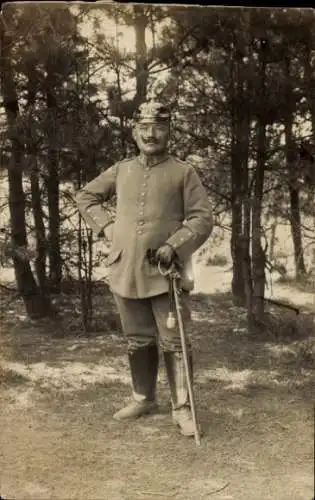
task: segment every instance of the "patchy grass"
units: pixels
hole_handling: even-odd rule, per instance
[[[220,500],[278,500],[311,498],[313,490],[312,407],[314,375],[313,368],[314,341],[307,326],[308,338],[247,338],[245,309],[235,307],[230,293],[195,294],[190,297],[193,321],[188,329],[194,346],[195,372],[195,393],[199,420],[204,431],[201,447],[196,447],[193,439],[184,439],[171,421],[170,396],[163,361],[159,370],[158,389],[159,412],[132,423],[115,422],[111,415],[130,399],[130,376],[126,357],[124,340],[120,332],[104,322],[102,333],[95,331],[85,334],[70,304],[74,295],[62,293],[60,300],[63,312],[58,321],[31,322],[25,318],[21,304],[13,302],[3,315],[4,333],[0,336],[1,359],[1,378],[7,382],[3,385],[0,424],[3,431],[1,447],[5,459],[1,464],[1,496],[18,500],[67,499],[132,500],[158,498],[188,500],[216,498]],[[115,317],[113,301],[108,295],[94,294],[95,318]],[[278,308],[270,308],[269,313],[283,320],[283,311]],[[66,328],[70,323],[78,328]]]
[[[0,384],[3,386],[14,386],[19,385],[24,383],[28,380],[25,376],[14,369],[11,370],[10,368],[3,366],[5,365],[0,365]]]
[[[278,308],[270,308],[270,310],[265,313],[264,318],[257,323],[259,329],[255,334],[255,338],[263,340],[268,340],[277,342],[280,341],[285,341],[290,342],[298,340],[302,341],[302,340],[311,336],[314,334],[314,328],[313,315],[308,312],[301,312],[297,314],[293,311],[289,311]]]
[[[307,274],[309,275],[302,276],[297,279],[297,278],[290,276],[281,276],[277,279],[277,283],[281,285],[286,285],[291,287],[292,289],[303,292],[307,292],[313,294],[315,293],[315,278],[311,274]]]
[[[63,283],[61,294],[52,294],[52,303],[57,312],[55,318],[44,318],[37,320],[31,320],[25,313],[23,301],[13,293],[2,293],[0,296],[0,320],[2,324],[3,333],[9,331],[33,328],[35,332],[41,333],[45,332],[47,337],[53,337],[57,338],[87,335],[92,337],[101,333],[111,333],[120,331],[120,320],[115,308],[113,299],[106,285],[102,283],[95,283],[93,286],[92,297],[93,313],[91,322],[89,332],[85,331],[82,318],[81,300],[78,286],[71,281]]]
[[[310,369],[314,369],[315,363],[315,340],[314,336],[298,342],[294,343],[293,347],[295,355],[295,362],[298,369],[302,369],[308,366]]]

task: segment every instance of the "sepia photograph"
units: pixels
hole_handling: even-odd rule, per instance
[[[35,2],[6,2],[0,14],[0,424],[0,500],[314,500],[315,289],[315,10],[311,8],[176,5],[124,2]]]

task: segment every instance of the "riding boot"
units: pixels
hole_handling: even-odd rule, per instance
[[[147,414],[157,409],[156,396],[156,387],[159,359],[158,348],[156,344],[146,345],[128,353],[129,364],[131,373],[132,385],[132,391],[133,401],[114,415],[114,419],[121,420],[136,419],[142,415]]]
[[[185,436],[194,436],[194,426],[189,401],[189,396],[183,354],[180,352],[163,352],[164,356],[165,366],[171,393],[172,413],[173,422],[180,428],[181,433]],[[188,361],[191,384],[193,381],[193,367],[191,353],[188,357]]]

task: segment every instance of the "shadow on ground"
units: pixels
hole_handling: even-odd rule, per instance
[[[159,498],[186,500],[215,498],[219,500],[283,500],[289,498],[304,500],[311,497],[313,489],[312,458],[312,407],[314,375],[311,364],[313,339],[309,336],[299,339],[249,338],[245,328],[245,311],[235,307],[229,294],[191,296],[193,321],[189,329],[194,348],[196,391],[198,417],[204,432],[201,447],[196,448],[193,439],[188,440],[180,436],[171,419],[168,386],[162,362],[158,384],[159,412],[130,424],[113,421],[112,415],[130,397],[129,378],[124,341],[118,330],[104,327],[104,332],[92,332],[87,336],[73,332],[57,337],[53,323],[42,322],[35,324],[15,314],[15,321],[4,321],[6,329],[1,338],[1,352],[2,410],[0,420],[2,430],[2,494],[4,498],[25,499],[98,499],[129,500]],[[305,348],[311,358],[302,355],[301,346],[308,342]]]

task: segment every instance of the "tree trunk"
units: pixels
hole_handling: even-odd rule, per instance
[[[302,243],[301,226],[300,208],[299,195],[299,189],[292,184],[289,185],[290,205],[290,220],[291,230],[294,248],[294,254],[296,273],[296,278],[299,279],[306,275],[306,269],[304,260],[304,256]]]
[[[36,240],[36,253],[35,266],[38,283],[42,294],[47,295],[46,270],[46,256],[47,246],[45,228],[43,220],[43,214],[41,200],[41,195],[39,181],[39,176],[37,160],[34,156],[32,170],[30,175],[31,189],[31,201],[34,220]]]
[[[85,232],[86,237],[84,246],[85,252],[85,263],[84,261],[85,269],[85,275],[86,297],[86,308],[87,314],[85,327],[88,332],[91,328],[92,321],[93,315],[93,304],[92,300],[93,292],[93,283],[92,279],[93,265],[93,241],[92,232],[89,228]]]
[[[250,208],[246,206],[250,204],[249,198],[245,203],[244,218],[244,232],[241,239],[242,245],[242,270],[244,285],[245,302],[247,313],[247,329],[250,334],[253,330],[253,295],[252,276],[251,267],[250,244]]]
[[[312,66],[312,42],[311,42],[305,46],[304,53],[304,68],[305,80],[306,92],[307,100],[311,118],[312,128],[312,140],[313,146],[315,143],[315,79],[314,70]]]
[[[56,121],[57,105],[55,93],[55,86],[54,79],[51,75],[51,70],[48,64],[47,69],[47,76],[46,83],[47,87],[46,94],[46,101],[48,116],[50,127],[48,138],[48,175],[46,181],[47,192],[48,196],[49,228],[48,244],[49,266],[49,279],[51,286],[56,292],[60,292],[60,287],[62,275],[62,267],[60,245],[60,223],[59,200],[60,196],[59,189],[59,165],[57,139],[57,126]]]
[[[243,227],[241,243],[242,245],[242,265],[244,284],[245,303],[247,311],[247,326],[249,334],[253,329],[253,289],[252,282],[251,259],[250,251],[251,231],[251,207],[249,175],[248,163],[249,155],[250,127],[250,111],[248,107],[244,106],[243,109],[242,117],[240,117],[240,137],[239,137],[242,162],[242,188],[243,218]]]
[[[6,113],[8,134],[12,147],[10,163],[8,170],[9,194],[9,207],[11,222],[11,232],[12,254],[17,286],[25,305],[26,311],[29,317],[34,318],[45,316],[50,313],[50,303],[48,299],[42,296],[34,278],[26,252],[27,246],[25,211],[25,197],[23,189],[22,172],[23,158],[24,154],[17,127],[17,123],[19,115],[19,109],[18,100],[11,62],[11,49],[13,40],[6,36],[2,22],[0,22],[0,27],[2,47],[2,67],[3,71],[1,82],[5,113]],[[22,253],[18,251],[22,249]]]
[[[299,279],[306,275],[302,242],[301,223],[299,196],[299,189],[297,181],[296,160],[295,147],[293,133],[293,116],[294,110],[293,91],[290,82],[290,61],[287,57],[284,62],[285,64],[286,77],[288,82],[287,89],[287,112],[285,118],[285,149],[286,163],[289,179],[290,213],[290,223],[294,249],[294,253],[296,273],[296,278]]]
[[[313,147],[311,152],[312,158],[310,162],[309,175],[309,181],[311,185],[311,189],[309,193],[309,200],[310,204],[314,205],[314,198],[315,176],[314,157],[315,135],[315,73],[312,62],[312,46],[314,46],[312,39],[305,45],[304,54],[304,69],[305,81],[307,100],[311,118],[312,128],[312,138],[311,142]],[[315,210],[313,210],[313,215],[314,225],[315,227]]]
[[[48,194],[48,202],[49,220],[48,224],[49,228],[49,237],[48,241],[49,257],[49,280],[52,287],[57,293],[60,289],[62,274],[62,270],[60,246],[60,224],[59,201],[59,185],[58,164],[57,155],[54,150],[50,150],[48,159],[49,163],[48,170],[47,188]]]
[[[120,128],[121,150],[121,154],[123,158],[126,156],[127,152],[126,131],[125,122],[125,117],[123,112],[122,110],[119,114]],[[116,72],[117,90],[119,98],[119,101],[122,102],[122,94],[121,81],[120,68],[116,68]]]
[[[26,147],[30,163],[31,202],[34,222],[36,241],[36,250],[35,267],[37,280],[42,296],[48,295],[46,275],[46,254],[47,250],[46,235],[42,206],[40,185],[39,180],[39,172],[37,154],[38,154],[38,150],[36,142],[36,136],[34,139],[32,133],[29,133]],[[27,106],[31,119],[31,116],[36,104],[37,88],[36,84],[37,78],[35,68],[29,68],[28,73],[27,94]],[[29,123],[29,127],[32,128],[34,123],[30,119]]]
[[[231,81],[230,91],[231,101],[231,123],[232,135],[231,158],[232,204],[232,223],[231,252],[233,264],[232,293],[236,304],[243,305],[251,303],[251,297],[245,295],[250,292],[251,288],[250,282],[250,272],[247,268],[250,257],[249,252],[250,236],[248,232],[250,221],[248,216],[250,208],[248,202],[248,166],[249,144],[249,135],[250,117],[246,100],[246,77],[240,52],[236,51],[231,62],[231,71],[230,75]]]
[[[15,254],[14,249],[26,249],[27,245],[25,218],[25,203],[22,183],[21,164],[19,163],[21,159],[20,154],[12,148],[12,163],[8,170],[9,188],[9,204],[11,220],[11,238],[13,250],[13,261],[18,290],[22,297],[24,302],[27,314],[31,318],[43,317],[51,313],[50,301],[48,297],[42,294],[40,289],[37,285],[32,272],[28,258],[20,257],[19,253]]]
[[[242,170],[243,194],[243,233],[241,243],[242,241],[242,268],[244,284],[245,302],[247,313],[247,329],[250,334],[253,330],[253,285],[251,265],[250,245],[251,237],[251,205],[248,164],[249,148],[250,120],[249,114],[244,113],[242,123],[242,148],[243,166]]]
[[[234,106],[231,106],[231,117],[232,121],[231,125],[232,131],[231,160],[231,177],[232,191],[231,195],[232,219],[231,249],[231,253],[233,265],[232,292],[234,300],[237,305],[244,305],[245,301],[244,280],[242,258],[243,260],[242,240],[241,242],[242,232],[243,213],[242,210],[242,164],[240,156],[239,131],[239,118],[234,99]]]
[[[134,104],[137,106],[144,101],[145,101],[147,93],[148,75],[147,50],[145,36],[145,32],[150,20],[148,16],[145,12],[146,7],[141,5],[135,5],[133,6],[135,17],[134,22],[134,26],[136,42],[136,94]]]
[[[270,262],[274,260],[274,253],[276,242],[276,233],[278,222],[278,217],[276,213],[274,216],[274,219],[271,225],[271,232],[269,246],[269,260]]]
[[[261,218],[265,168],[267,152],[266,135],[266,128],[267,122],[264,104],[266,101],[266,70],[265,49],[262,44],[260,48],[259,77],[259,84],[260,88],[257,127],[257,158],[254,176],[254,190],[252,204],[252,266],[253,288],[253,309],[255,317],[259,321],[263,321],[264,311],[265,275],[265,264],[266,258],[261,243],[262,230],[261,229]]]
[[[232,271],[233,269],[232,285],[231,283],[233,297],[237,305],[244,305],[245,301],[244,280],[242,263],[243,253],[241,238],[242,236],[242,205],[238,195],[234,194],[232,201],[232,224],[231,247],[231,253],[233,265]],[[237,188],[234,183],[234,189],[236,192]]]
[[[263,121],[259,121],[258,126],[258,137],[257,160],[255,172],[254,189],[254,194],[252,202],[252,268],[254,304],[254,313],[258,320],[262,320],[264,313],[265,272],[265,262],[266,258],[261,243],[261,217],[265,167],[266,155],[266,126]]]

